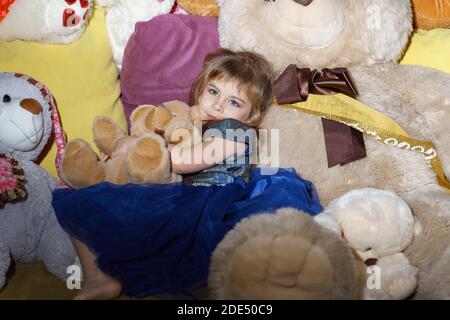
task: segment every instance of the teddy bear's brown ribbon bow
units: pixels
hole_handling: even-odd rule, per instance
[[[298,68],[292,64],[287,67],[286,69],[274,83],[275,96],[279,104],[288,104],[306,101],[310,93],[324,95],[329,95],[341,93],[354,98],[359,94],[353,82],[349,72],[346,68],[325,69],[321,71],[304,68]],[[344,124],[323,118],[322,119],[328,163],[328,167],[332,167],[338,164],[343,165],[364,158],[366,154],[365,146],[363,136],[361,132]]]

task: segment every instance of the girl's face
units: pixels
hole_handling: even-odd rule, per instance
[[[245,123],[249,118],[251,113],[252,107],[251,103],[247,95],[243,90],[239,90],[239,83],[234,80],[210,80],[198,100],[199,113],[201,121],[210,121],[226,119],[234,119]]]

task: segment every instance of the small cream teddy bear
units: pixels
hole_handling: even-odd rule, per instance
[[[367,188],[352,191],[330,203],[327,209],[315,218],[318,223],[341,234],[360,259],[366,264],[362,295],[362,299],[405,299],[413,294],[417,286],[417,268],[411,265],[403,250],[409,246],[414,236],[421,232],[421,225],[414,218],[410,209],[406,203],[394,193],[382,190]]]

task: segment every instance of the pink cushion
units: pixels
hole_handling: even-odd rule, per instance
[[[209,53],[215,51],[220,47],[219,42],[217,17],[206,17],[168,14],[159,16],[147,22],[140,22],[136,24],[135,31],[129,40],[124,54],[123,65],[121,75],[122,99],[127,117],[127,119],[136,106],[144,104],[157,104],[176,99],[188,103],[191,86],[194,80],[201,70],[205,56]]]

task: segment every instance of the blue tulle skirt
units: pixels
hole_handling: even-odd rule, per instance
[[[108,183],[101,183],[87,188],[75,190],[61,189],[55,190],[53,196],[53,205],[59,222],[67,232],[87,245],[97,257],[97,264],[102,270],[123,283],[125,295],[140,297],[164,293],[188,293],[206,283],[211,255],[216,246],[231,229],[242,219],[256,213],[272,213],[279,208],[294,207],[312,215],[320,213],[322,208],[315,190],[311,182],[299,178],[293,169],[280,169],[276,175],[262,175],[261,169],[255,169],[248,183],[236,178],[234,183],[223,186],[196,186],[184,184],[150,185],[136,185],[132,184],[121,186]]]

